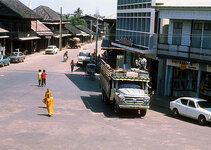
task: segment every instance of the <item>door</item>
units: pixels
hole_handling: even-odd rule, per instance
[[[188,100],[186,99],[181,99],[181,104],[179,108],[178,109],[179,113],[186,116],[186,112],[188,105],[187,107],[188,103]]]
[[[187,116],[191,117],[192,118],[197,118],[198,117],[195,103],[193,102],[195,101],[189,100],[188,105],[186,112]]]

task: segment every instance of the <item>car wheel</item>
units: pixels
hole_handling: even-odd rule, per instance
[[[2,67],[4,67],[4,63],[2,63]]]
[[[199,124],[204,126],[204,124],[205,126],[207,122],[205,116],[204,115],[200,115],[198,118],[198,122]]]
[[[7,65],[8,65],[9,67],[10,63],[9,61]]]
[[[177,109],[175,108],[173,108],[172,113],[174,117],[178,117],[179,115],[179,113]]]
[[[146,115],[147,111],[146,109],[141,109],[140,112],[140,117],[144,117]]]

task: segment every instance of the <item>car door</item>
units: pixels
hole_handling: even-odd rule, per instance
[[[186,111],[186,115],[191,118],[197,118],[198,116],[197,109],[194,101],[190,100],[188,102],[188,106]]]
[[[183,98],[179,100],[182,102],[181,103],[180,108],[179,106],[178,110],[181,115],[186,115],[186,111],[188,106],[187,107],[188,103],[188,100]]]

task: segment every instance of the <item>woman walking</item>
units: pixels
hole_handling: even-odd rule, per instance
[[[73,72],[75,64],[73,60],[71,62],[71,72]]]

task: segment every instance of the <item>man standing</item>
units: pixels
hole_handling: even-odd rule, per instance
[[[42,76],[41,70],[39,70],[38,73],[38,85],[41,86]]]
[[[142,56],[140,68],[142,70],[146,70],[147,65],[147,61],[145,57],[143,56]]]
[[[45,103],[47,107],[48,112],[48,116],[51,117],[53,113],[53,98],[51,93],[49,89],[47,89],[47,92],[45,94],[45,98],[43,99],[43,103]]]
[[[46,87],[46,78],[47,74],[45,70],[43,70],[42,77],[42,86],[45,85]]]

